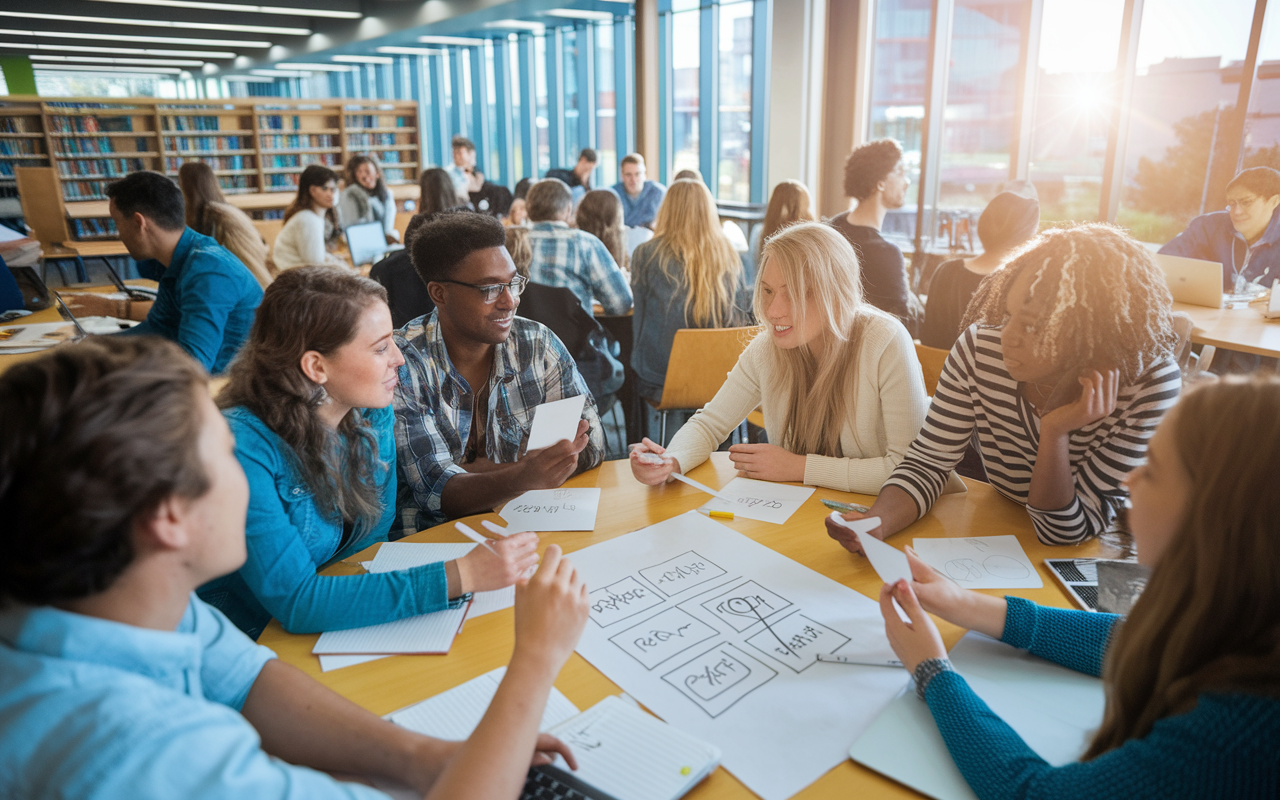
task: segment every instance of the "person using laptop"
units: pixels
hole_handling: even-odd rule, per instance
[[[603,434],[595,404],[567,349],[546,326],[515,315],[526,280],[518,273],[507,250],[504,226],[494,217],[461,211],[440,214],[418,227],[409,243],[413,262],[435,305],[433,313],[413,320],[394,334],[394,342],[405,358],[395,390],[396,442],[400,481],[398,501],[402,529],[410,534],[448,519],[488,510],[527,490],[557,488],[572,475],[597,466],[604,456]],[[575,438],[533,451],[524,452],[536,408],[543,403],[580,395],[586,397]]]
[[[907,546],[912,578],[882,587],[880,601],[889,641],[904,666],[914,674],[917,695],[925,701],[958,768],[979,798],[1273,798],[1280,794],[1280,675],[1280,538],[1274,535],[1280,504],[1273,480],[1280,469],[1280,381],[1235,379],[1207,384],[1188,393],[1160,425],[1148,444],[1146,461],[1124,480],[1131,499],[1129,520],[1140,563],[1152,569],[1146,587],[1127,616],[1044,607],[1018,597],[997,597],[963,589],[930,568]],[[1102,678],[1106,691],[1106,712],[1079,762],[1051,767],[978,697],[951,664],[930,613],[1079,672]],[[905,610],[910,622],[901,621],[893,599]]]
[[[350,265],[331,250],[340,238],[342,229],[336,209],[337,176],[330,168],[313,163],[305,168],[299,178],[297,195],[285,211],[283,228],[275,239],[272,252],[275,268],[281,271],[307,265],[323,265],[350,269]]]
[[[201,587],[199,595],[255,640],[273,616],[291,633],[307,633],[361,627],[454,607],[474,592],[508,587],[536,562],[537,534],[522,532],[473,550],[463,558],[395,572],[335,577],[316,574],[323,565],[387,540],[396,512],[396,450],[392,393],[403,358],[395,345],[385,291],[375,281],[328,267],[304,267],[282,273],[266,293],[249,340],[229,372],[229,380],[217,398],[235,438],[236,455],[249,482],[250,495],[246,535],[248,556],[242,568]]]
[[[212,374],[222,373],[247,337],[263,293],[256,279],[233,254],[208,236],[198,233],[185,224],[183,195],[173,181],[157,172],[139,171],[108,185],[109,211],[125,247],[138,264],[140,275],[159,282],[156,300],[140,323],[120,335],[158,335],[176,342]],[[132,300],[120,301],[80,294],[69,304],[75,313],[137,319]]]
[[[465,742],[428,738],[390,723],[345,699],[253,642],[192,593],[196,586],[239,567],[245,560],[244,526],[250,493],[227,425],[209,397],[207,372],[172,343],[155,338],[102,337],[58,349],[8,370],[0,381],[0,542],[5,552],[0,572],[0,797],[33,800],[128,797],[134,800],[209,800],[226,797],[388,800],[358,779],[398,784],[430,799],[479,800],[517,797],[531,762],[543,765],[557,752],[576,765],[568,746],[537,731],[553,681],[575,646],[588,617],[587,590],[572,564],[551,544],[537,573],[516,587],[515,646],[504,678],[482,721]]]

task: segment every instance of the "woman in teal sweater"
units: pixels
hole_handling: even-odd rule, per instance
[[[1133,471],[1126,482],[1131,498],[1130,522],[1141,562],[1153,568],[1149,583],[1128,617],[1042,607],[1015,597],[999,598],[964,590],[934,572],[907,547],[913,580],[883,587],[880,598],[889,638],[901,660],[916,677],[917,692],[927,703],[957,765],[979,798],[1280,798],[1280,497],[1273,480],[1280,471],[1280,381],[1214,383],[1186,394],[1150,441],[1147,464]],[[1108,691],[1105,718],[1080,762],[1052,768],[978,698],[950,665],[936,627],[925,611],[1076,670],[1102,677]],[[890,599],[897,599],[911,620],[906,624],[897,616]]]
[[[236,440],[236,454],[248,478],[250,497],[246,527],[247,559],[241,570],[202,586],[198,594],[255,639],[273,616],[290,632],[303,633],[359,627],[440,610],[463,601],[469,593],[512,585],[537,559],[537,534],[521,533],[473,550],[464,558],[396,572],[347,576],[319,576],[316,569],[386,539],[395,513],[396,472],[392,395],[404,360],[391,338],[393,331],[384,289],[375,282],[329,267],[304,267],[282,273],[266,291],[247,344],[231,366],[228,384],[217,398]]]

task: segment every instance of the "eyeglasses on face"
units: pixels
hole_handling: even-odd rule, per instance
[[[491,304],[496,302],[503,289],[507,290],[513,298],[518,298],[522,293],[524,287],[528,284],[530,279],[517,275],[508,283],[478,285],[449,279],[442,279],[437,282],[464,286],[480,292],[484,303]]]
[[[1229,211],[1238,209],[1243,210],[1249,209],[1259,198],[1256,196],[1248,196],[1233,200],[1228,200],[1225,208]]]

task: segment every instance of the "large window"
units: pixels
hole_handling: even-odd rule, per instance
[[[672,103],[671,107],[672,177],[682,169],[700,169],[699,131],[700,59],[700,12],[695,3],[692,9],[671,14]]]
[[[568,28],[563,34],[564,127],[563,139],[564,143],[564,163],[556,166],[571,167],[576,164],[578,154],[581,148],[591,143],[581,142],[579,134],[582,99],[578,84],[578,60],[585,55],[579,51],[579,37],[574,29]]]
[[[614,23],[606,22],[596,25],[595,32],[596,148],[600,157],[599,172],[601,186],[608,187],[618,182],[618,161],[625,153],[619,154],[616,122],[617,112],[617,94],[614,75]]]
[[[927,0],[879,0],[876,10],[870,113],[871,139],[892,138],[903,144],[905,165],[911,182],[903,211],[893,213],[885,220],[886,233],[909,235],[915,230],[915,213],[919,198],[922,128],[924,118],[929,36],[932,3]]]
[[[551,157],[546,66],[546,36],[534,36],[535,53],[534,58],[537,115],[536,120],[536,142],[537,160],[535,177],[539,177],[552,167]]]
[[[720,5],[719,60],[718,135],[719,153],[717,198],[721,200],[747,202],[750,191],[753,5],[749,0]]]

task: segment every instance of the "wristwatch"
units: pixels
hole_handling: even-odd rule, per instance
[[[950,660],[946,658],[931,658],[923,661],[918,664],[913,673],[918,699],[925,701],[925,693],[927,686],[932,679],[943,672],[955,672]]]

